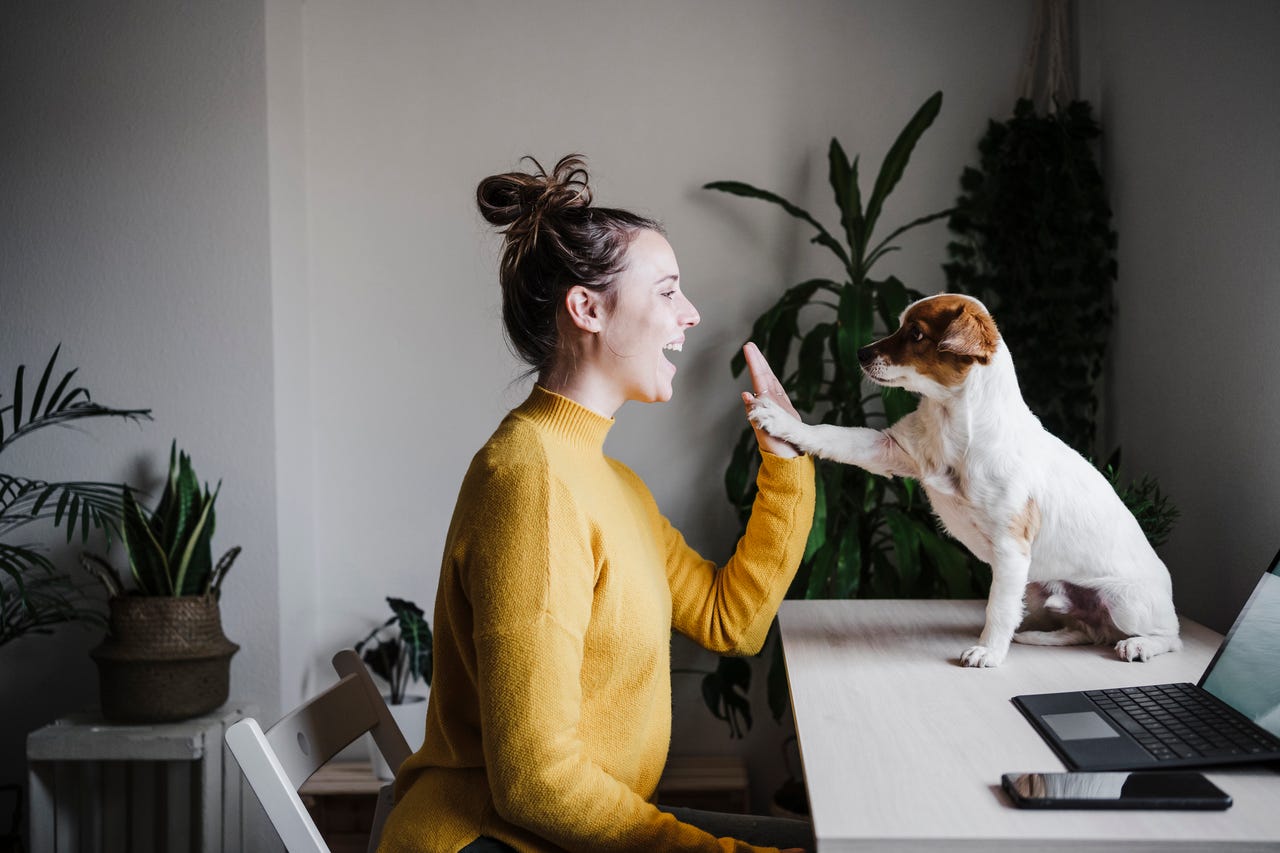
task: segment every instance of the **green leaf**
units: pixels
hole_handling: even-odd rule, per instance
[[[752,475],[758,456],[756,450],[757,444],[753,429],[747,426],[740,434],[732,454],[730,464],[726,470],[725,479],[726,493],[731,503],[741,512],[743,508],[750,505],[754,482]]]
[[[174,595],[185,595],[198,594],[206,590],[212,572],[211,543],[217,492],[210,496],[206,493],[204,500],[194,502],[193,507],[199,511],[199,515],[188,530],[183,528],[184,539],[177,540],[174,546],[177,551],[176,559],[171,559],[170,564],[173,580]]]
[[[22,424],[23,394],[23,382],[25,369],[25,365],[19,365],[17,369],[13,390],[12,417],[12,432],[17,433],[20,429]]]
[[[862,267],[865,274],[885,253],[896,249],[890,242],[907,231],[922,225],[950,216],[953,212],[952,208],[941,211],[918,218],[898,228],[878,244],[865,258]]]
[[[129,487],[124,485],[122,503],[123,524],[122,529],[122,539],[129,557],[131,570],[139,592],[146,595],[170,595],[174,593],[165,550],[153,536],[148,517],[142,508],[135,500]]]
[[[880,393],[887,424],[891,426],[917,408],[918,400],[914,395],[901,388],[885,386],[880,386]]]
[[[752,718],[747,694],[750,684],[751,670],[749,664],[741,658],[721,657],[716,670],[704,677],[701,685],[704,701],[715,717],[729,723],[731,737],[740,738],[751,728]]]
[[[743,182],[731,181],[719,181],[706,184],[703,188],[720,191],[739,196],[760,199],[781,206],[787,213],[808,223],[819,233],[811,241],[832,250],[847,268],[850,264],[849,256],[841,244],[832,237],[830,233],[807,212],[778,195],[752,186]]]
[[[858,536],[859,531],[857,524],[848,524],[841,535],[834,575],[834,597],[846,598],[855,596],[859,587],[862,569],[862,559],[861,546]]]
[[[78,370],[73,368],[65,374],[50,396],[43,414],[46,417],[58,410],[57,407],[68,384]],[[60,344],[54,355],[55,359],[60,346]],[[52,365],[53,360],[52,358],[49,365]]]
[[[883,162],[865,211],[866,232],[869,236],[873,232],[886,199],[900,180],[910,159],[911,153],[923,133],[933,122],[939,113],[943,94],[939,91],[926,100],[895,140]]]
[[[850,375],[858,376],[859,365],[857,354],[858,349],[871,342],[873,325],[871,288],[865,286],[859,287],[847,283],[841,293],[838,310],[839,327],[837,333],[839,357],[842,368]]]
[[[802,562],[808,562],[817,551],[826,543],[827,529],[827,510],[825,482],[823,476],[815,476],[815,505],[812,522]]]
[[[838,539],[828,538],[824,545],[817,550],[812,561],[808,584],[804,594],[805,599],[815,599],[825,597],[838,554]]]
[[[825,370],[824,357],[828,337],[836,331],[836,323],[822,323],[817,325],[804,336],[799,353],[795,389],[795,404],[798,410],[805,412],[812,410],[824,379]]]
[[[970,593],[972,574],[970,568],[970,557],[956,542],[942,538],[940,534],[924,525],[919,525],[918,530],[919,540],[923,549],[936,566],[949,594],[953,597],[963,596]]]
[[[399,636],[405,661],[407,680],[423,680],[430,686],[432,673],[433,639],[424,611],[412,602],[403,599],[388,597],[387,601],[394,613],[398,624]]]
[[[42,374],[37,387],[36,392],[31,405],[30,421],[37,420],[40,414],[40,409],[52,370],[60,349],[60,344],[55,349]]]
[[[887,507],[884,513],[885,520],[891,532],[894,543],[894,549],[901,589],[905,591],[913,588],[920,573],[919,542],[918,529],[909,517],[895,508]]]
[[[900,280],[892,275],[881,281],[872,283],[875,287],[877,310],[887,332],[891,332],[897,329],[900,323],[900,317],[910,303],[910,298],[906,287]]]
[[[832,138],[829,148],[829,180],[834,192],[836,204],[841,214],[841,223],[854,258],[860,257],[865,243],[863,228],[860,191],[858,184],[857,157],[851,164],[837,138]]]

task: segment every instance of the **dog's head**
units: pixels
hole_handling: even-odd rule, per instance
[[[864,373],[876,384],[899,387],[927,396],[946,396],[964,385],[974,367],[988,364],[998,349],[1000,338],[996,325],[983,304],[972,297],[956,294],[942,294],[919,300],[908,307],[900,319],[900,328],[890,336],[860,349],[857,354]]]

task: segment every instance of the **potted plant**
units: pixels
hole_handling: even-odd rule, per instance
[[[386,600],[392,611],[392,616],[356,644],[355,648],[371,672],[387,682],[390,691],[383,696],[392,715],[413,752],[422,746],[425,730],[426,706],[432,675],[432,634],[423,610],[412,602],[389,596]],[[368,740],[375,773],[380,779],[391,780],[397,768],[390,768],[370,736]],[[422,694],[408,693],[410,683],[423,681],[427,690]]]
[[[897,326],[897,318],[910,301],[923,295],[891,275],[878,278],[873,274],[878,261],[898,248],[894,241],[905,232],[949,216],[949,209],[927,214],[878,237],[876,231],[885,202],[903,176],[917,142],[940,113],[942,92],[929,97],[903,128],[885,156],[865,205],[859,183],[859,157],[850,161],[839,141],[832,138],[828,151],[829,176],[841,228],[830,231],[810,213],[778,195],[738,181],[707,183],[706,188],[775,204],[816,231],[810,242],[830,252],[838,266],[837,278],[815,278],[793,285],[754,324],[751,335],[774,367],[797,408],[811,422],[884,428],[915,408],[914,397],[901,389],[881,387],[865,395],[856,351]],[[878,477],[852,466],[819,461],[814,522],[802,562],[787,597],[814,598],[885,597],[964,597],[985,595],[990,571],[941,532],[922,493],[911,479]],[[726,488],[745,525],[755,494],[753,471],[758,462],[752,429],[744,428],[725,474]],[[740,352],[730,364],[735,377],[746,367]]]
[[[150,512],[138,501],[127,484],[121,488],[121,536],[128,557],[132,587],[128,590],[113,566],[98,556],[86,555],[85,565],[102,581],[109,593],[109,636],[91,653],[99,668],[103,717],[120,722],[155,722],[185,719],[213,711],[228,698],[230,658],[239,647],[223,635],[219,605],[221,583],[241,550],[233,546],[215,565],[210,554],[216,519],[214,505],[220,489],[201,488],[188,455],[177,450],[176,441],[172,443],[168,477],[157,507]]]
[[[31,524],[48,523],[65,530],[67,543],[78,535],[86,543],[92,530],[102,530],[109,540],[119,532],[118,485],[88,481],[50,482],[0,472],[0,647],[27,634],[49,633],[55,625],[76,621],[98,626],[104,623],[99,604],[85,595],[82,585],[58,570],[39,545],[12,542],[14,532]],[[86,388],[72,385],[77,369],[69,370],[54,382],[60,346],[55,349],[33,389],[26,387],[26,366],[19,364],[8,403],[0,408],[0,454],[19,439],[47,427],[95,417],[117,417],[136,421],[150,418],[150,409],[117,409],[95,403]]]

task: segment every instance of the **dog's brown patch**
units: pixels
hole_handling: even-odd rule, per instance
[[[1023,509],[1013,520],[1010,526],[1009,532],[1018,545],[1020,551],[1024,554],[1030,554],[1031,544],[1038,533],[1041,523],[1041,513],[1033,498],[1028,498],[1027,502]]]
[[[918,372],[947,387],[959,386],[975,364],[986,364],[995,352],[999,341],[999,334],[994,320],[976,301],[954,294],[945,294],[918,302],[908,310],[899,329],[892,335],[872,345],[875,352],[892,364],[910,366]]]

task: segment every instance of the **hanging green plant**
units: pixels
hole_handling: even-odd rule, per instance
[[[1114,255],[1117,242],[1103,180],[1091,148],[1101,132],[1086,102],[1076,101],[1059,113],[1037,114],[1030,100],[1019,100],[1011,118],[1003,122],[992,121],[979,144],[979,164],[961,173],[961,195],[947,224],[957,238],[948,245],[950,262],[944,265],[949,290],[979,297],[999,320],[1001,333],[1015,356],[1023,398],[1047,429],[1086,456],[1095,456],[1099,389],[1113,313],[1112,286],[1118,272]]]
[[[1105,185],[1092,150],[1101,132],[1087,102],[1075,101],[1057,112],[1038,114],[1030,100],[1021,99],[1009,120],[990,122],[979,146],[979,165],[963,170],[959,197],[947,224],[957,238],[948,244],[949,263],[944,265],[949,290],[979,297],[998,319],[1001,333],[1015,357],[1022,396],[1047,429],[1088,458],[1098,458],[1099,391],[1113,314],[1112,286],[1117,277],[1116,244]],[[1179,513],[1150,476],[1129,484],[1120,479],[1118,448],[1101,468],[1155,546],[1166,540]]]
[[[894,241],[907,231],[948,216],[949,209],[925,215],[876,238],[884,203],[902,177],[916,144],[940,112],[942,93],[931,96],[908,122],[887,153],[864,205],[857,156],[851,162],[837,139],[831,141],[828,154],[830,182],[840,217],[840,230],[830,231],[807,211],[773,193],[737,181],[707,183],[706,188],[773,203],[814,229],[813,243],[831,252],[840,264],[840,277],[811,279],[792,286],[754,324],[751,336],[779,375],[796,406],[809,422],[884,428],[915,408],[915,398],[900,389],[878,388],[865,394],[856,351],[896,327],[899,314],[921,294],[893,276],[873,277],[874,267],[885,255],[898,249]],[[990,570],[940,531],[922,491],[913,480],[878,477],[858,468],[819,460],[815,514],[803,561],[787,597],[822,598],[875,597],[964,597],[985,595]],[[746,428],[737,443],[725,475],[726,490],[744,525],[752,506],[758,460],[752,429]],[[736,377],[746,368],[740,353],[730,365]]]

